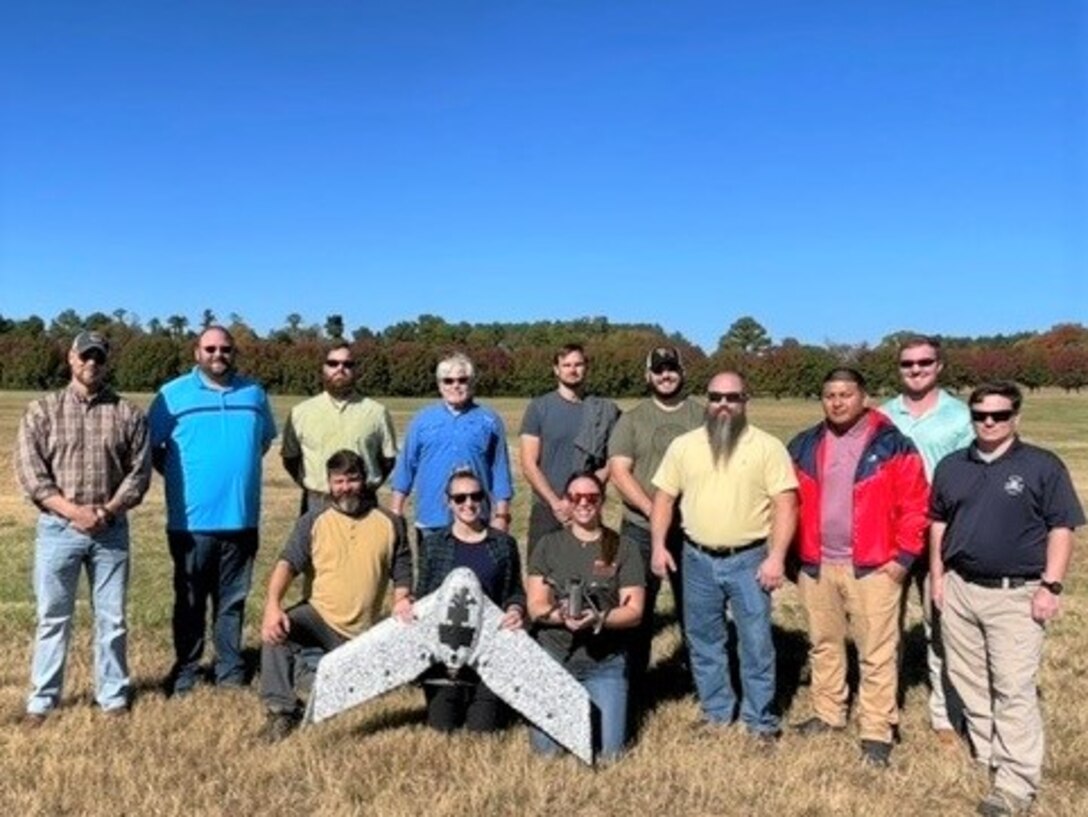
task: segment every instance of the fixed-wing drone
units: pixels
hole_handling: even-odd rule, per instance
[[[452,676],[462,667],[470,667],[498,697],[586,763],[593,763],[590,699],[585,689],[523,630],[500,629],[503,611],[485,596],[475,574],[467,568],[457,568],[448,575],[439,589],[413,604],[416,620],[408,623],[392,616],[321,658],[306,712],[306,722],[318,723],[411,681],[436,664],[444,665]]]

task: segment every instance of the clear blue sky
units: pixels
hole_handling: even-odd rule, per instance
[[[735,317],[751,313],[778,339],[869,341],[907,327],[954,335],[1045,329],[1059,321],[1088,322],[1088,3],[1067,1],[734,2],[543,0],[348,2],[344,0],[4,2],[0,25],[0,312],[9,317],[128,308],[143,318],[237,312],[263,333],[294,312],[317,324],[330,312],[374,329],[427,312],[467,321],[555,319],[589,315],[660,324],[710,348]]]

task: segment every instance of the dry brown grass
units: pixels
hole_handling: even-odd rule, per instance
[[[739,731],[704,736],[689,727],[698,715],[688,684],[669,660],[678,646],[677,627],[668,620],[654,643],[658,700],[631,752],[611,767],[591,772],[570,758],[547,762],[531,755],[523,726],[493,738],[439,737],[421,725],[422,696],[416,689],[403,690],[270,748],[253,739],[262,717],[255,691],[224,692],[205,687],[183,700],[166,699],[159,685],[170,664],[170,565],[164,541],[162,487],[157,479],[147,500],[133,517],[133,577],[129,603],[131,671],[138,691],[133,714],[123,722],[108,721],[94,709],[90,692],[90,627],[86,599],[80,601],[63,707],[42,730],[30,734],[18,728],[26,691],[34,613],[29,583],[34,512],[17,496],[9,475],[0,498],[0,542],[7,568],[0,576],[0,641],[8,658],[0,671],[0,813],[26,815],[93,814],[459,814],[595,815],[672,813],[690,815],[970,814],[986,783],[966,757],[941,751],[928,735],[919,624],[911,628],[903,741],[886,773],[860,767],[855,736],[804,740],[787,734],[774,757],[761,756]],[[1076,560],[1062,617],[1049,633],[1042,678],[1048,745],[1041,815],[1080,815],[1088,812],[1088,592],[1084,560]],[[1088,397],[1047,394],[1029,397],[1024,436],[1056,449],[1070,466],[1081,496],[1088,496]],[[272,450],[267,460],[261,553],[245,641],[255,648],[264,581],[296,511],[296,495]],[[794,591],[789,587],[775,598],[785,718],[794,722],[807,714],[807,689],[796,684],[805,631]],[[784,437],[819,418],[817,403],[767,400],[752,404],[753,421]],[[29,394],[3,394],[0,402],[0,470],[10,475],[10,440]],[[493,403],[505,416],[513,442],[524,400],[500,400]],[[420,402],[391,400],[399,430]],[[515,505],[516,533],[524,532],[528,496],[523,487]],[[281,418],[293,400],[280,398],[275,404]]]

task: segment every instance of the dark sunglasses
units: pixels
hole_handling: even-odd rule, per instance
[[[669,372],[679,373],[681,371],[679,366],[673,363],[660,363],[655,365],[650,368],[651,374],[660,375]]]
[[[452,493],[448,495],[450,500],[455,504],[460,505],[471,499],[473,502],[480,503],[485,499],[486,494],[482,489],[477,491],[462,493]]]
[[[596,507],[601,501],[601,494],[597,492],[589,492],[587,493],[568,493],[568,498],[574,505],[585,504]]]
[[[349,360],[345,360],[325,359],[325,366],[331,368],[342,368],[350,370],[354,368],[356,364],[355,361]]]
[[[985,411],[972,409],[970,413],[972,421],[976,423],[984,423],[987,419],[991,419],[996,423],[1008,422],[1016,413],[1012,410]]]
[[[218,346],[212,345],[204,346],[202,348],[205,353],[210,355],[219,352],[220,354],[227,355],[232,354],[234,350],[233,346],[227,345],[222,345]]]
[[[899,361],[899,367],[903,369],[909,369],[915,366],[922,368],[928,368],[934,365],[936,362],[936,358],[924,358],[920,359],[905,359]]]
[[[79,359],[85,363],[92,360],[99,365],[104,365],[107,359],[106,355],[99,349],[91,349],[79,354]]]
[[[470,378],[462,376],[460,377],[443,377],[440,382],[444,385],[452,385],[456,384],[463,385],[470,383]]]
[[[714,404],[724,401],[729,404],[746,403],[749,398],[747,394],[743,392],[723,392],[709,391],[707,394],[707,401]]]

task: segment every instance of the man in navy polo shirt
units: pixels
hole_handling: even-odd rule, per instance
[[[249,591],[258,540],[262,458],[276,434],[276,426],[265,392],[258,383],[235,373],[235,344],[228,330],[215,326],[205,329],[197,339],[194,370],[165,384],[150,406],[149,419],[153,465],[164,477],[167,511],[167,535],[174,566],[175,599],[173,625],[176,662],[171,675],[173,694],[186,694],[196,685],[203,648],[207,599],[212,599],[216,684],[223,686],[241,686],[244,682],[244,664],[241,652],[245,602]]]
[[[947,456],[936,468],[931,499],[931,580],[934,605],[942,611],[942,630],[948,675],[964,703],[968,732],[977,760],[993,772],[992,790],[977,808],[982,815],[1026,814],[1037,794],[1044,754],[1043,728],[1036,688],[1046,622],[1056,615],[1073,544],[1073,530],[1086,521],[1065,466],[1052,452],[1021,442],[1017,433],[1022,394],[1014,383],[992,383],[975,388],[968,401],[976,437],[972,446]]]

